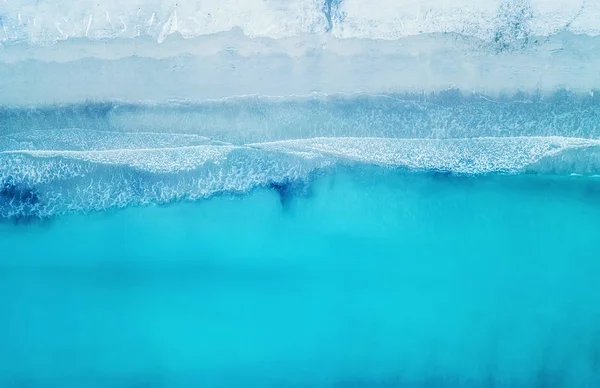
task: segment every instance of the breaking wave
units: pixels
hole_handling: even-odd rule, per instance
[[[99,138],[89,142],[97,146],[95,150],[57,149],[55,142],[53,149],[8,149],[0,152],[0,217],[16,219],[46,218],[71,212],[99,211],[136,205],[163,204],[183,200],[195,200],[223,193],[243,194],[259,187],[282,188],[298,183],[308,184],[314,176],[340,167],[368,165],[419,172],[436,171],[472,175],[496,173],[508,174],[529,173],[594,175],[600,173],[600,140],[559,137],[491,137],[452,139],[418,139],[339,137],[297,139],[236,145],[220,143],[181,146],[186,141],[211,143],[205,139],[188,135],[141,134],[145,144],[142,148],[136,135],[121,135],[131,141],[128,147],[107,149],[108,144]],[[50,131],[52,139],[72,139],[73,131],[66,131],[63,138]],[[29,138],[39,140],[41,134],[32,131]],[[81,130],[79,138],[90,138],[91,134]],[[21,145],[26,136],[20,133]]]
[[[361,170],[365,165],[420,173],[439,172],[462,175],[507,174],[600,175],[600,136],[598,100],[595,94],[576,96],[563,91],[545,98],[522,94],[509,98],[493,99],[478,95],[466,96],[457,91],[450,90],[436,95],[320,95],[288,97],[245,96],[194,103],[132,104],[114,102],[34,107],[3,107],[0,116],[0,219],[26,219],[45,218],[72,212],[100,211],[122,207],[201,199],[224,193],[246,193],[256,188],[271,188],[287,196],[293,187],[306,187],[316,176],[340,169]]]

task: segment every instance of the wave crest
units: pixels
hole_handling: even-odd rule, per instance
[[[308,181],[315,173],[340,166],[363,164],[419,171],[439,171],[471,175],[497,173],[514,174],[524,172],[563,174],[577,173],[596,174],[600,172],[600,144],[598,140],[558,137],[522,137],[451,139],[340,138],[315,138],[256,143],[242,145],[214,144],[161,148],[118,149],[84,151],[76,150],[9,150],[0,152],[0,180],[2,187],[0,198],[0,218],[44,218],[71,212],[101,211],[135,205],[162,204],[183,200],[195,200],[222,193],[245,193],[257,187],[283,187],[291,182]]]

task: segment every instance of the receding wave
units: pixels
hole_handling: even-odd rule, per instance
[[[435,171],[473,175],[497,173],[516,174],[524,172],[550,174],[580,174],[595,175],[600,173],[600,140],[560,137],[493,137],[446,139],[413,139],[358,137],[325,137],[242,144],[206,144],[164,147],[165,134],[144,134],[145,147],[86,150],[62,149],[9,149],[0,152],[0,217],[21,219],[50,217],[71,212],[101,211],[135,205],[162,204],[183,200],[195,200],[223,193],[246,193],[257,187],[280,187],[297,182],[309,182],[314,175],[345,166],[372,165],[418,172]],[[198,137],[170,135],[174,144],[190,141],[207,141]]]
[[[189,103],[131,104],[115,102],[29,107],[0,107],[0,138],[0,150],[17,149],[95,150],[117,148],[149,148],[172,147],[206,144],[210,139],[237,144],[319,137],[444,138],[549,136],[600,138],[600,93],[577,95],[562,89],[548,96],[522,93],[509,97],[495,98],[454,89],[436,93],[376,94],[346,94],[268,97],[259,95],[235,97]]]

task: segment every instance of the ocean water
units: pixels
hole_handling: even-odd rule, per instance
[[[305,190],[259,189],[240,196],[223,195],[202,201],[86,215],[71,215],[44,223],[0,226],[2,332],[0,379],[4,387],[196,387],[200,386],[437,387],[593,387],[600,383],[600,263],[595,249],[600,231],[600,182],[596,178],[519,176],[459,177],[442,174],[416,174],[381,168],[355,166],[317,175]]]
[[[195,388],[199,387],[600,388],[600,204],[600,4],[589,0],[401,0],[320,0],[174,1],[0,0],[0,388]]]

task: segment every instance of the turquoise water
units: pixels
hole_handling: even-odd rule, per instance
[[[339,167],[318,174],[302,185],[281,184],[255,189],[245,194],[223,194],[200,200],[84,214],[72,213],[42,221],[0,223],[0,386],[5,387],[374,387],[594,387],[600,385],[600,269],[597,248],[600,231],[600,181],[592,177],[562,177],[533,174],[462,176],[443,173],[418,173],[378,167]]]
[[[546,0],[202,0],[13,0],[0,4],[0,388],[600,388],[600,88],[600,1]]]

